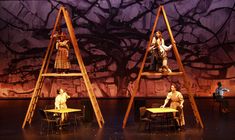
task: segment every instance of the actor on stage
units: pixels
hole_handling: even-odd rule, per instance
[[[176,117],[176,121],[177,121],[179,127],[182,128],[184,127],[185,123],[184,117],[183,108],[184,99],[182,95],[179,91],[176,90],[176,87],[173,83],[171,86],[171,91],[168,93],[163,105],[160,107],[164,108],[167,104],[169,101],[170,100],[171,100],[170,104],[170,108],[177,109],[178,111],[177,116],[176,113],[174,113],[174,117]]]
[[[151,57],[151,65],[150,69],[152,70],[156,70],[160,72],[171,72],[171,71],[167,64],[167,51],[169,51],[172,47],[172,45],[168,46],[166,46],[164,40],[162,36],[162,33],[159,31],[157,31],[155,36],[153,38],[150,49],[149,49],[152,54]],[[161,61],[163,62],[160,62]],[[162,64],[159,64],[160,63]]]
[[[57,38],[56,47],[57,51],[55,61],[54,68],[58,71],[56,72],[62,73],[67,72],[68,68],[69,70],[71,66],[69,60],[69,40],[67,38],[65,33],[63,32],[58,32],[58,33],[53,36],[53,37]]]
[[[222,87],[222,83],[220,82],[218,82],[217,85],[218,86],[215,91],[215,97],[217,100],[218,101],[222,104],[221,105],[220,111],[223,113],[228,113],[229,112],[228,105],[228,101],[224,99],[224,92],[229,92],[229,89],[225,88]]]
[[[67,109],[67,104],[66,103],[68,98],[70,98],[70,97],[64,90],[60,88],[61,89],[57,90],[57,94],[58,94],[55,99],[55,109]],[[63,113],[62,115],[61,113],[61,122],[63,122],[66,118],[67,115]]]

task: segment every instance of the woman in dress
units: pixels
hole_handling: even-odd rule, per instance
[[[69,60],[69,40],[67,38],[65,33],[63,32],[62,32],[57,35],[54,36],[58,38],[58,39],[56,43],[56,47],[57,51],[55,61],[54,68],[58,71],[56,72],[62,73],[66,72],[71,66]]]
[[[184,127],[185,123],[184,117],[183,108],[184,99],[182,95],[179,91],[176,90],[176,87],[173,83],[171,86],[171,91],[168,93],[163,105],[160,107],[164,108],[171,99],[170,106],[170,108],[177,109],[178,111],[177,116],[175,112],[174,114],[174,117],[176,117],[176,121],[177,121],[179,127]]]

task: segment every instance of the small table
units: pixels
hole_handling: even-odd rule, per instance
[[[60,114],[67,113],[75,112],[79,112],[82,110],[80,109],[69,108],[65,109],[47,109],[43,111],[47,112],[56,113],[62,113]]]
[[[147,108],[146,110],[150,112],[155,114],[158,113],[169,113],[178,112],[178,110],[171,108]]]
[[[65,109],[48,109],[44,110],[45,112],[54,113],[61,113],[61,118],[60,125],[62,125],[65,117],[65,113],[69,113],[80,112],[81,110],[81,109],[67,108]]]
[[[155,117],[158,116],[159,116],[158,114],[167,114],[163,115],[160,115],[160,118],[161,116],[161,123],[162,125],[162,120],[165,119],[167,119],[163,122],[165,122],[164,125],[165,126],[169,127],[170,126],[175,126],[172,121],[174,118],[173,116],[167,117],[166,117],[168,113],[169,114],[170,113],[174,113],[178,112],[178,110],[171,108],[146,108],[147,111],[153,114],[156,114]]]

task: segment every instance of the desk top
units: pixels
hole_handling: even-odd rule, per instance
[[[171,108],[147,108],[146,110],[152,113],[165,113],[178,112],[178,110]]]
[[[80,109],[69,108],[65,109],[51,109],[43,110],[46,112],[59,113],[66,113],[75,112],[79,112],[82,110]]]

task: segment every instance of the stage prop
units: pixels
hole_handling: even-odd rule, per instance
[[[136,94],[139,87],[140,80],[141,76],[182,76],[184,81],[184,85],[187,90],[188,94],[188,96],[196,121],[196,122],[200,124],[201,128],[204,128],[204,126],[199,113],[196,103],[192,94],[191,89],[190,83],[185,72],[181,59],[176,46],[175,42],[169,23],[163,6],[160,6],[158,9],[154,24],[149,41],[147,45],[146,51],[140,69],[138,76],[136,80],[133,92],[129,102],[127,110],[123,121],[123,126],[121,127],[125,128],[134,99]],[[177,63],[179,68],[179,72],[162,73],[150,72],[143,72],[143,69],[145,65],[146,59],[149,51],[148,51],[152,42],[153,37],[158,21],[160,14],[162,14],[168,31],[173,49],[174,55],[175,53]]]
[[[83,62],[77,42],[71,20],[67,11],[64,7],[60,7],[56,20],[52,33],[52,36],[56,33],[57,28],[60,27],[62,18],[63,16],[67,27],[72,45],[73,46],[77,61],[80,68],[81,73],[47,73],[50,60],[55,44],[56,40],[53,37],[51,37],[42,66],[36,83],[27,112],[23,123],[22,128],[24,128],[26,124],[26,123],[31,124],[32,119],[36,108],[37,102],[43,86],[44,80],[47,77],[66,77],[73,76],[82,77],[85,83],[92,106],[95,113],[98,124],[101,129],[104,123],[104,120],[102,115],[95,95],[90,81],[85,67]]]

